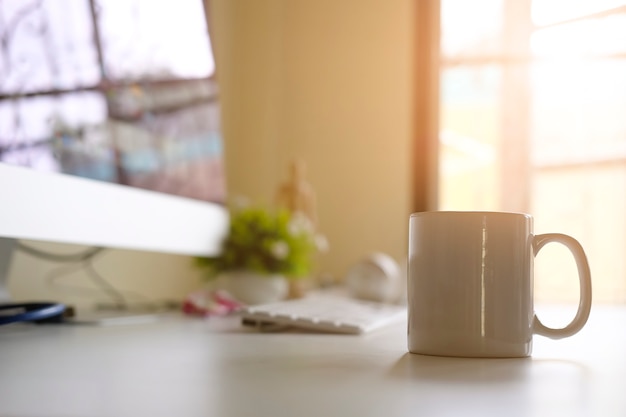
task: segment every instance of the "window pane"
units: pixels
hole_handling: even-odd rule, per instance
[[[223,151],[220,130],[218,101],[209,99],[198,100],[182,105],[171,101],[172,97],[179,97],[184,89],[177,86],[155,86],[138,90],[137,86],[108,93],[113,96],[126,96],[138,94],[154,104],[148,115],[126,113],[124,118],[107,118],[107,104],[103,94],[94,92],[72,93],[52,97],[48,96],[0,101],[0,162],[31,167],[42,170],[61,172],[88,178],[118,183],[207,201],[223,201],[225,197],[225,185],[222,162]],[[169,97],[170,101],[163,101],[163,97]]]
[[[223,155],[218,102],[214,97],[215,86],[204,79],[192,82],[124,88],[111,92],[109,97],[113,96],[111,109],[115,111],[115,117],[107,124],[111,145],[118,157],[117,181],[127,185],[209,201],[224,201],[225,193],[222,160]]]
[[[225,186],[217,84],[210,76],[213,72],[213,62],[202,0],[168,0],[96,1],[96,8],[91,13],[89,0],[47,0],[27,2],[16,0],[0,0],[0,95],[5,95],[0,101],[0,161],[39,169],[55,171],[208,201],[225,201]],[[98,63],[98,44],[103,46],[106,71],[102,75]],[[100,21],[104,41],[97,37],[92,18],[94,13]]]
[[[537,167],[610,162],[616,160],[626,159],[626,74],[626,60],[608,60],[606,61],[590,61],[579,63],[575,66],[569,63],[538,63],[533,66],[532,75],[533,118],[532,147],[532,160]]]
[[[88,151],[87,160],[101,152],[96,149],[100,140],[89,134],[97,124],[102,124],[106,119],[106,105],[104,97],[100,93],[84,92],[64,94],[57,96],[46,96],[0,101],[0,161],[12,164],[31,167],[44,170],[74,173],[92,178],[111,179],[98,174],[83,172],[83,168],[75,168],[82,173],[72,172],[71,165],[82,165],[86,159],[81,162],[69,160],[67,153],[60,151],[65,148],[77,149],[81,147]]]
[[[496,66],[473,67],[469,66],[444,70],[441,77],[442,89],[441,93],[440,174],[440,209],[494,210],[498,208],[499,198],[499,184],[497,180],[497,150],[499,141],[500,95],[501,72]]]
[[[626,301],[626,215],[626,118],[626,60],[580,62],[576,67],[568,64],[535,64],[532,73],[533,102],[532,145],[533,177],[532,210],[536,217],[536,226],[542,230],[558,230],[576,236],[584,245],[592,265],[596,298],[605,301]],[[561,256],[545,256],[539,261],[545,271],[538,273],[551,278],[537,280],[544,290],[539,292],[540,296],[576,300],[578,288],[570,282],[577,272],[563,273],[564,268],[573,268],[572,262],[566,253]]]
[[[534,54],[551,58],[564,57],[597,56],[622,53],[626,53],[626,12],[606,17],[586,20],[537,31],[531,38],[531,48]]]
[[[73,88],[96,84],[99,78],[97,58],[92,45],[92,27],[86,0],[47,0],[40,2],[29,2],[0,0],[0,38],[6,42],[0,42],[0,93],[6,94],[44,90]]]
[[[207,77],[213,73],[214,65],[202,1],[194,0],[128,0],[100,2],[99,22],[101,30],[103,53],[108,78],[116,80],[135,80],[141,78],[165,79],[170,78]]]
[[[626,5],[626,0],[533,0],[532,5],[532,19],[534,24],[541,26],[568,20]]]
[[[535,215],[535,233],[559,232],[569,234],[579,240],[587,253],[592,271],[595,301],[626,302],[626,147],[626,26],[625,13],[620,11],[601,18],[583,20],[537,31],[534,35],[515,33],[526,38],[537,60],[502,61],[491,67],[473,65],[478,61],[458,57],[453,66],[442,68],[441,78],[440,187],[440,208],[470,210],[523,210]],[[536,259],[535,287],[537,300],[578,302],[578,286],[575,263],[567,250],[556,245],[548,245]],[[557,1],[560,20],[581,14],[581,2]],[[511,13],[511,26],[527,27]],[[523,195],[512,209],[508,197]],[[461,32],[454,36],[471,38],[477,35]],[[598,2],[601,11],[607,8],[607,2]],[[521,0],[503,0],[512,4]],[[456,31],[456,27],[448,26],[447,30]],[[511,51],[502,51],[503,58]]]
[[[441,38],[442,52],[445,57],[469,56],[478,55],[494,55],[502,52],[502,44],[501,37],[503,21],[503,0],[441,0]]]
[[[535,230],[543,232],[557,231],[569,234],[577,238],[584,247],[588,257],[592,273],[594,301],[605,302],[626,302],[626,258],[624,254],[626,246],[626,176],[626,160],[620,163],[606,164],[595,166],[566,166],[559,168],[535,168],[533,176],[533,197],[531,210],[535,216]],[[536,270],[537,300],[560,301],[578,301],[578,290],[574,262],[568,252],[556,258],[542,250],[542,254],[536,260],[542,268]]]

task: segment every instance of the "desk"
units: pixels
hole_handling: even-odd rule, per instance
[[[256,333],[239,327],[228,320],[198,320],[178,317],[151,324],[108,327],[34,326],[5,326],[0,329],[0,415],[10,417],[53,417],[232,416],[315,416],[569,416],[626,416],[626,307],[594,307],[587,327],[572,338],[555,341],[536,336],[533,359],[467,359],[431,357],[409,354],[406,349],[406,323],[401,323],[364,336],[333,335],[309,333]]]

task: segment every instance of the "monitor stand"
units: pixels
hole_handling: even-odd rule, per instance
[[[8,283],[11,261],[17,241],[12,238],[6,238],[0,237],[0,302],[8,302],[11,298],[8,289]]]
[[[82,313],[77,316],[79,317],[68,318],[68,321],[77,324],[98,325],[121,324],[137,324],[156,321],[160,319],[160,315],[156,313],[121,311]],[[0,237],[0,304],[4,303],[8,303],[12,301],[8,288],[8,283],[11,261],[17,245],[17,239]]]

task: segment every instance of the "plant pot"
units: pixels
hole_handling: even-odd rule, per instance
[[[235,298],[239,301],[248,305],[268,303],[282,300],[286,298],[289,292],[289,285],[287,280],[282,274],[262,274],[251,271],[231,271],[221,273],[218,278],[218,287],[227,291]]]

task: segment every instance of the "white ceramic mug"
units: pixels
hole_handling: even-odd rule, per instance
[[[574,335],[586,324],[591,306],[591,282],[589,266],[582,246],[572,237],[561,234],[533,235],[533,218],[528,214],[497,212],[420,212],[410,216],[408,275],[407,289],[409,315],[408,330],[408,348],[411,353],[445,356],[480,357],[525,357],[531,354],[533,333],[557,339]],[[557,242],[566,246],[573,255],[577,265],[580,284],[580,301],[578,311],[572,322],[562,329],[554,329],[544,326],[535,315],[533,304],[533,272],[534,258],[542,247],[549,242]]]

